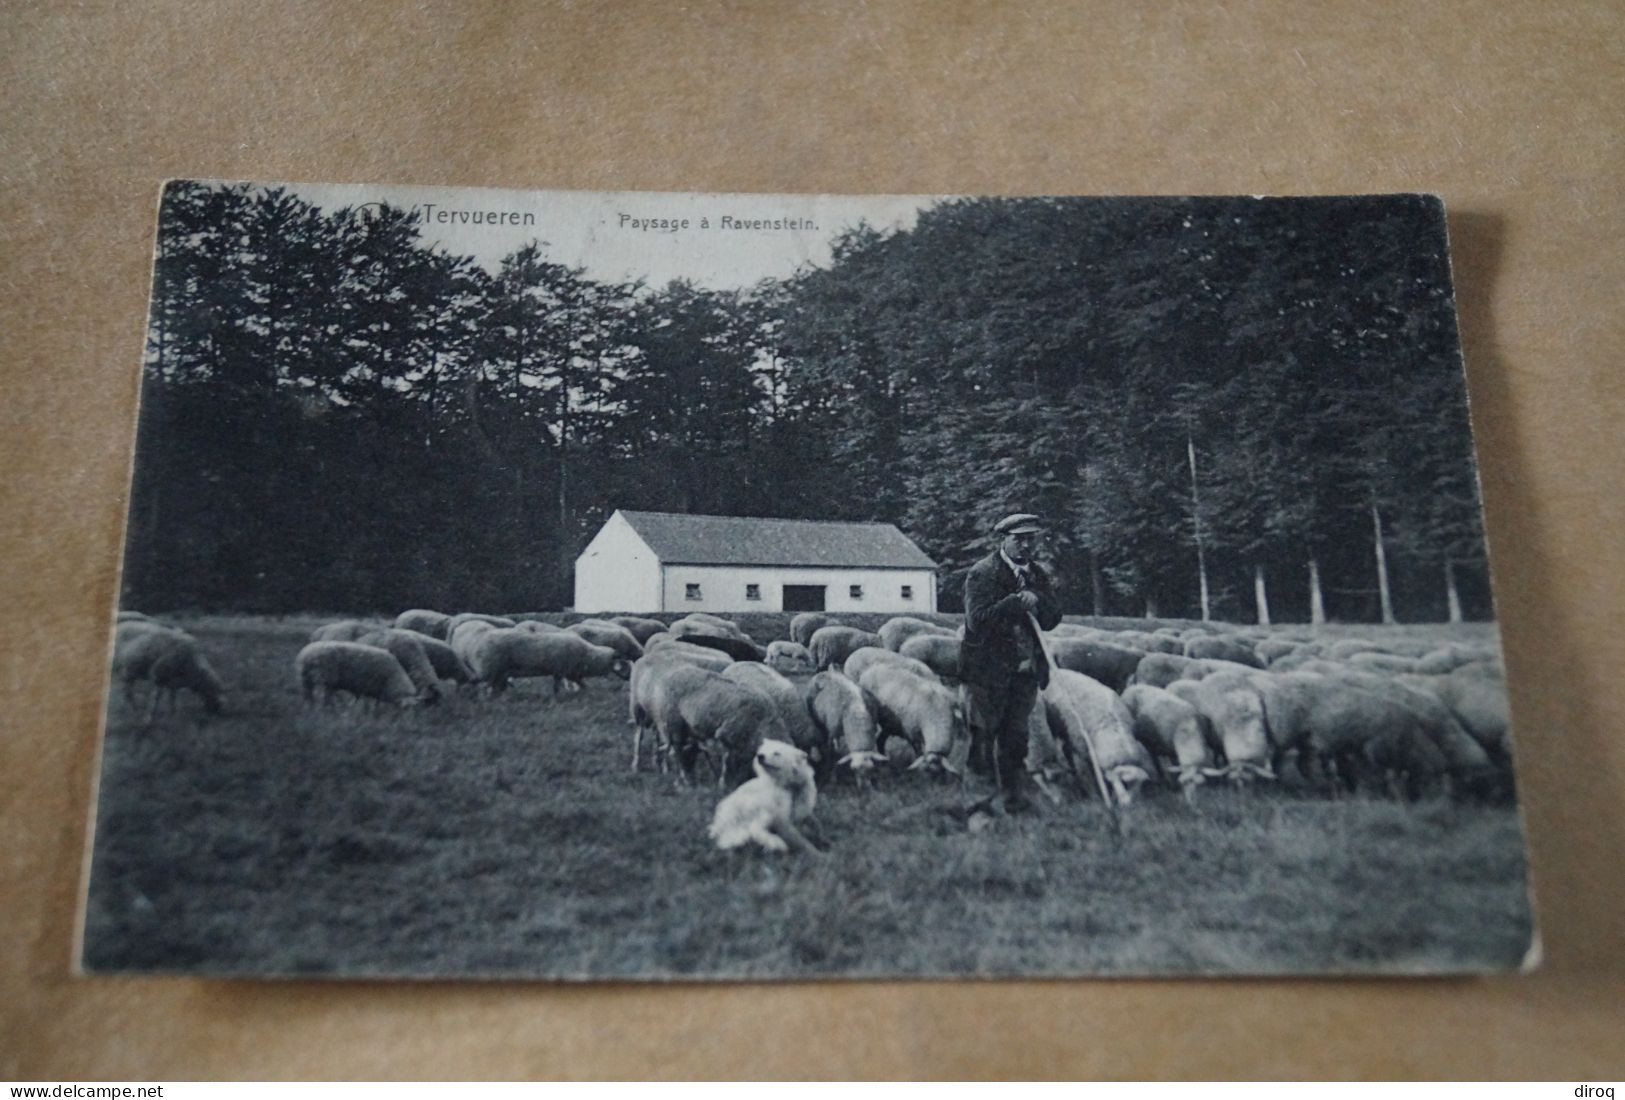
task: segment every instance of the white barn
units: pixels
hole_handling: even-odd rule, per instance
[[[894,525],[645,512],[616,510],[576,560],[574,610],[585,612],[718,612],[823,610],[841,612],[933,612],[937,609],[936,563]]]

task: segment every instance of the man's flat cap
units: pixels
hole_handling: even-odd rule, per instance
[[[999,521],[994,528],[995,534],[1004,535],[1035,533],[1041,532],[1044,528],[1041,518],[1037,515],[1025,513],[1018,513],[1007,516]]]

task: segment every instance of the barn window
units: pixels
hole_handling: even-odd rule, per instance
[[[698,583],[687,583],[685,586],[685,598],[689,600],[697,600],[701,599],[701,585]]]
[[[913,589],[912,585],[901,585],[901,598],[905,600],[911,600],[913,597]]]
[[[760,588],[759,584],[747,584],[745,587],[746,600],[759,601],[761,598]]]
[[[863,597],[863,589],[862,585],[855,584],[849,586],[849,597],[854,600],[861,600]]]

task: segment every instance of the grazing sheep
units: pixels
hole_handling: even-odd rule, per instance
[[[1418,658],[1413,671],[1420,674],[1432,675],[1448,673],[1477,659],[1473,652],[1462,646],[1452,645],[1433,650]]]
[[[1510,719],[1508,699],[1504,686],[1492,678],[1475,675],[1467,671],[1470,666],[1461,666],[1453,673],[1432,677],[1412,676],[1402,678],[1405,683],[1428,689],[1446,704],[1471,736],[1504,768],[1510,765],[1510,746],[1509,735]]]
[[[647,653],[662,645],[679,641],[668,631],[659,631],[642,640],[646,653]]]
[[[917,635],[937,635],[954,637],[954,630],[916,618],[905,616],[899,616],[891,619],[881,626],[878,631],[883,647],[894,652],[899,651],[903,642]]]
[[[1091,754],[1115,801],[1123,806],[1132,803],[1140,788],[1150,777],[1155,765],[1146,749],[1133,737],[1134,717],[1112,689],[1082,673],[1063,668],[1054,670],[1041,696],[1051,732],[1081,778],[1093,770],[1085,760]],[[1095,785],[1092,775],[1083,782],[1092,789]]]
[[[1351,667],[1371,672],[1386,673],[1410,673],[1416,671],[1417,659],[1409,657],[1371,651],[1364,651],[1351,655],[1347,662]]]
[[[437,679],[466,685],[472,681],[472,672],[448,643],[425,636],[418,639]]]
[[[928,680],[894,665],[879,663],[868,668],[857,684],[871,694],[878,705],[881,748],[888,737],[899,736],[909,743],[917,756],[910,769],[927,769],[958,773],[949,759],[965,725],[964,712],[956,693],[933,680]]]
[[[1102,641],[1078,638],[1058,638],[1052,640],[1049,647],[1056,667],[1084,674],[1119,693],[1124,689],[1146,655],[1143,650],[1129,648]]]
[[[934,671],[924,663],[916,659],[904,656],[891,650],[866,645],[856,650],[847,658],[842,667],[846,675],[855,681],[860,681],[864,671],[879,662],[902,668],[933,682],[940,682]]]
[[[380,628],[354,639],[357,644],[374,646],[388,651],[402,666],[425,702],[433,702],[438,699],[441,691],[438,675],[423,643],[434,640],[410,630],[395,628]]]
[[[476,680],[488,684],[494,693],[504,691],[513,678],[552,677],[555,699],[565,681],[581,687],[587,677],[615,675],[624,680],[630,677],[630,663],[609,647],[598,646],[572,633],[538,634],[513,628],[492,628],[475,634],[467,651],[467,660]]]
[[[735,661],[761,662],[766,652],[753,642],[741,638],[692,633],[688,633],[679,638],[682,643],[713,650],[725,654]]]
[[[942,636],[921,634],[905,640],[899,652],[903,656],[922,662],[941,678],[955,681],[959,680],[961,640],[958,636]]]
[[[1364,652],[1389,652],[1388,647],[1368,640],[1349,638],[1331,643],[1326,649],[1325,656],[1331,659],[1341,661],[1346,660],[1354,654]]]
[[[1101,640],[1127,648],[1138,649],[1148,653],[1157,652],[1180,655],[1184,652],[1182,639],[1140,631],[1119,631],[1105,636]]]
[[[445,641],[447,637],[447,629],[452,617],[437,611],[426,609],[412,609],[402,612],[396,619],[394,625],[397,629],[410,630],[440,641]]]
[[[643,646],[634,635],[623,626],[604,620],[586,620],[571,625],[567,630],[595,644],[613,649],[621,656],[631,661],[643,656]]]
[[[1203,717],[1192,704],[1164,689],[1144,684],[1136,684],[1128,688],[1121,698],[1134,718],[1133,734],[1159,764],[1170,757],[1174,762],[1172,777],[1189,800],[1196,786],[1202,784],[1215,770],[1214,757],[1210,747],[1210,732]]]
[[[1192,705],[1208,720],[1222,745],[1227,764],[1219,773],[1239,785],[1256,779],[1276,779],[1272,764],[1273,754],[1260,693],[1247,672],[1221,672],[1196,680],[1181,680],[1166,689]]]
[[[1306,696],[1305,723],[1309,745],[1321,762],[1335,765],[1343,782],[1352,785],[1368,779],[1386,783],[1393,793],[1411,797],[1446,770],[1446,760],[1424,729],[1420,714],[1401,703],[1367,691],[1341,677],[1320,676],[1320,684]]]
[[[152,682],[153,688],[147,721],[152,721],[161,701],[167,699],[173,709],[178,691],[183,688],[197,694],[208,713],[217,714],[223,710],[224,689],[220,678],[212,668],[195,638],[183,631],[165,627],[149,620],[129,620],[116,626],[112,677],[122,683],[124,696],[132,704],[136,703],[135,682],[142,680]]]
[[[736,625],[718,617],[696,613],[692,613],[687,616],[674,622],[666,630],[675,637],[684,640],[689,640],[694,636],[730,639],[749,643],[753,640]]]
[[[816,726],[829,741],[837,764],[848,766],[861,785],[877,764],[889,761],[879,749],[880,731],[876,718],[877,704],[872,704],[863,689],[840,671],[833,669],[816,674],[805,687],[806,706]]]
[[[400,662],[385,649],[343,641],[318,641],[307,644],[300,650],[295,659],[296,674],[306,703],[326,703],[335,693],[344,692],[373,706],[383,702],[403,707],[416,705],[421,701],[418,691]]]
[[[760,692],[774,704],[793,744],[805,752],[819,773],[827,776],[834,764],[830,743],[814,723],[801,691],[780,673],[761,662],[739,662],[731,665],[721,673],[724,677]]]
[[[842,626],[826,626],[818,629],[806,644],[813,657],[815,668],[821,670],[842,665],[851,654],[863,646],[881,647],[879,634]]]
[[[646,716],[655,729],[660,744],[676,756],[683,782],[691,783],[695,763],[701,754],[719,753],[718,785],[743,780],[748,763],[764,738],[787,742],[791,740],[774,703],[757,691],[723,676],[666,657],[644,658],[652,663],[649,673],[655,679],[646,693]]]
[[[1132,683],[1164,688],[1182,678],[1186,669],[1196,662],[1191,659],[1176,654],[1159,653],[1146,653],[1137,665],[1134,674],[1130,679]]]
[[[370,633],[380,628],[379,623],[351,619],[326,624],[313,631],[309,641],[337,641],[352,642],[363,635]]]
[[[1184,644],[1184,655],[1193,659],[1222,660],[1261,669],[1264,663],[1256,653],[1253,646],[1241,639],[1209,636],[1189,639]]]
[[[721,651],[687,641],[670,640],[657,644],[651,638],[651,644],[645,647],[646,656],[662,655],[678,657],[692,665],[716,672],[720,672],[734,663],[730,657]]]
[[[448,632],[448,643],[459,658],[472,671],[472,649],[477,639],[484,634],[497,629],[503,629],[479,619],[470,619],[458,624]]]
[[[1062,622],[1047,633],[1053,638],[1072,637],[1090,639],[1098,639],[1106,637],[1109,633],[1096,628],[1074,623]]]
[[[567,629],[540,619],[531,619],[517,622],[514,629],[519,629],[538,634],[558,633],[563,632]]]
[[[648,654],[634,663],[629,675],[628,716],[633,735],[631,770],[636,773],[640,768],[643,739],[646,733],[655,736],[654,754],[657,767],[662,772],[667,771],[669,746],[661,742],[653,717],[666,705],[663,696],[671,680],[666,670],[678,667],[696,667],[683,659],[680,654],[669,648]]]
[[[784,640],[776,640],[769,643],[766,653],[766,663],[782,672],[813,672],[812,654],[800,643]]]
[[[1300,644],[1292,641],[1280,638],[1267,638],[1255,644],[1254,651],[1260,660],[1267,666],[1271,666],[1278,660],[1300,650]]]
[[[820,852],[801,832],[797,823],[807,819],[816,805],[816,781],[806,753],[789,744],[770,739],[763,741],[751,761],[755,776],[723,799],[715,810],[708,834],[720,850],[731,850],[753,842],[769,852],[796,851],[814,856]]]
[[[836,621],[831,616],[817,612],[803,612],[797,614],[792,618],[789,629],[791,640],[803,646],[808,646],[811,638],[817,630],[827,625],[833,625]]]
[[[612,617],[609,621],[626,629],[633,635],[640,644],[645,644],[650,636],[666,630],[666,625],[662,621],[636,616],[622,615]]]
[[[1485,749],[1463,725],[1442,698],[1429,688],[1409,682],[1410,678],[1377,674],[1354,667],[1326,662],[1319,666],[1310,666],[1310,670],[1351,684],[1371,694],[1399,704],[1414,712],[1420,720],[1420,729],[1433,743],[1443,757],[1445,770],[1463,793],[1479,795],[1488,794],[1499,785],[1495,767]]]
[[[453,616],[447,621],[446,640],[452,641],[455,637],[459,628],[468,622],[478,622],[501,628],[512,628],[516,626],[515,620],[505,617],[476,613],[465,612]]]

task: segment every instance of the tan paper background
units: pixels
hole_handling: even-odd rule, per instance
[[[1614,3],[967,3],[181,4],[7,5],[0,13],[0,615],[0,1077],[57,1079],[330,1076],[1446,1076],[1618,1078],[1625,1063],[1625,823],[1625,639],[1621,636],[1623,359],[1625,7]],[[944,983],[689,987],[280,983],[70,977],[71,940],[125,499],[157,186],[168,176],[581,188],[958,193],[1320,193],[1431,189],[1449,203],[1460,305],[1548,962],[1537,976],[1486,981]]]

